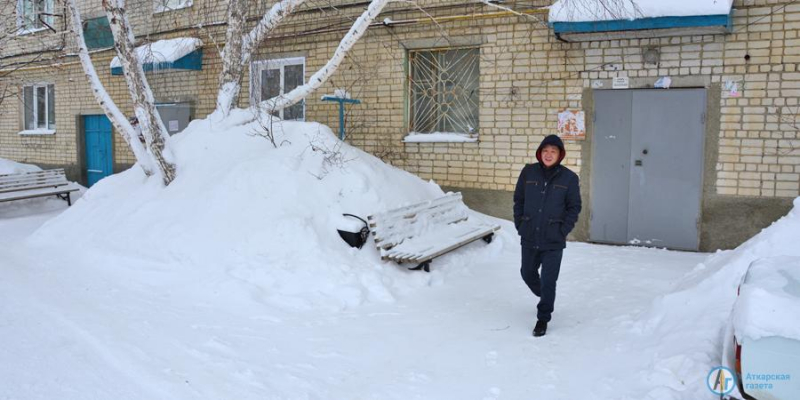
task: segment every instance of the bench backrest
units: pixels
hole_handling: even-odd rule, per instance
[[[0,175],[0,193],[8,192],[12,192],[31,189],[51,187],[56,187],[69,184],[67,180],[63,169],[53,169],[51,170],[46,170],[15,174]]]
[[[463,202],[461,193],[450,193],[437,199],[399,208],[367,217],[370,229],[375,236],[375,242],[379,248],[388,249],[402,243],[403,241],[434,229],[438,226],[456,223],[468,219],[468,209]]]

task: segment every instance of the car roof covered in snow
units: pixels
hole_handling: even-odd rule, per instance
[[[758,259],[752,263],[740,287],[740,293],[734,309],[734,325],[736,336],[742,338],[746,337],[755,340],[763,337],[778,336],[800,340],[800,318],[796,317],[800,314],[800,257],[794,256],[780,256]]]

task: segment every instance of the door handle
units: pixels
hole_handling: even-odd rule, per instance
[[[642,160],[635,160],[635,166],[642,166],[643,164]]]

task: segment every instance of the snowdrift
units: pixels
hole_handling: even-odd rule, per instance
[[[666,352],[657,352],[647,370],[641,373],[643,381],[652,382],[654,388],[645,399],[661,399],[666,398],[687,399],[706,398],[709,392],[704,380],[712,368],[721,365],[732,367],[733,363],[732,341],[734,304],[737,300],[737,290],[751,264],[765,258],[780,256],[800,256],[800,248],[797,244],[800,237],[800,198],[796,198],[791,212],[734,250],[717,252],[700,264],[678,284],[676,291],[655,301],[651,309],[633,329],[641,335],[644,347],[670,349]]]
[[[315,123],[274,121],[272,127],[278,148],[257,133],[264,133],[264,121],[244,122],[253,118],[248,111],[238,110],[228,119],[215,122],[210,119],[193,121],[185,131],[169,139],[179,169],[177,179],[165,189],[158,179],[147,179],[138,167],[104,179],[89,190],[74,206],[39,229],[28,242],[33,245],[59,243],[69,236],[68,246],[91,257],[107,257],[109,268],[118,268],[121,274],[135,270],[155,271],[158,276],[145,285],[179,285],[182,295],[198,295],[198,301],[207,301],[209,293],[227,301],[254,301],[292,310],[324,307],[339,310],[371,301],[392,301],[397,294],[440,281],[441,275],[409,272],[395,264],[382,262],[371,239],[361,251],[348,247],[337,234],[337,228],[350,223],[343,212],[365,217],[374,212],[435,198],[444,194],[437,184],[419,179],[337,139],[328,127]],[[436,261],[436,271],[446,270],[449,263],[460,259],[459,267],[477,251],[486,251],[483,242]],[[125,264],[125,259],[148,261],[147,266]]]
[[[27,164],[20,163],[6,159],[0,157],[0,175],[21,173],[38,171],[42,170],[38,166]]]

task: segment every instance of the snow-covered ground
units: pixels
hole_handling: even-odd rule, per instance
[[[31,249],[22,239],[55,213],[46,202],[29,205],[22,219],[6,214],[0,221],[0,316],[0,377],[0,391],[6,399],[221,399],[515,399],[638,398],[650,388],[636,376],[660,350],[639,348],[640,337],[631,328],[653,299],[668,292],[675,282],[705,256],[698,254],[571,243],[564,259],[554,320],[545,338],[533,338],[529,335],[535,320],[535,303],[519,276],[519,248],[510,223],[490,246],[479,241],[435,264],[432,273],[397,271],[408,280],[425,278],[429,283],[390,302],[373,303],[341,311],[327,308],[291,311],[213,293],[193,293],[192,287],[209,287],[179,267],[117,253],[83,252],[81,248]],[[445,263],[447,271],[435,267]]]
[[[512,224],[472,212],[470,218],[491,220],[503,226],[491,244],[478,241],[434,261],[431,274],[410,271],[381,260],[372,240],[362,250],[350,249],[337,236],[344,211],[365,215],[443,195],[440,188],[338,141],[328,127],[312,123],[285,122],[273,126],[278,149],[256,135],[263,127],[242,111],[223,121],[200,120],[169,140],[179,168],[177,179],[165,189],[157,178],[146,179],[137,167],[99,182],[69,209],[57,199],[39,199],[0,205],[0,394],[7,399],[558,399],[656,400],[713,398],[704,381],[711,368],[730,361],[722,357],[738,283],[752,261],[766,255],[800,255],[794,244],[800,227],[800,207],[737,250],[710,255],[640,248],[569,243],[561,270],[555,313],[545,338],[531,338],[537,303],[519,277],[519,239]]]

